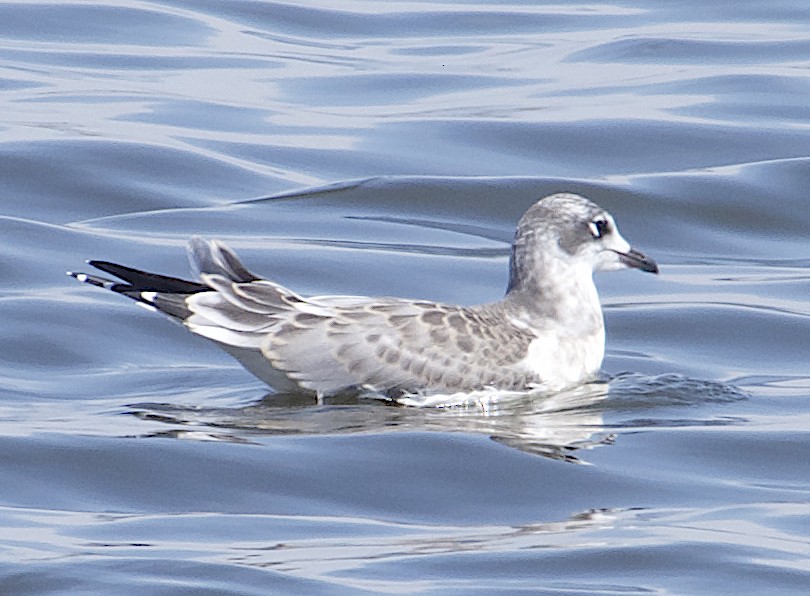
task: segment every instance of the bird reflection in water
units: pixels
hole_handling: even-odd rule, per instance
[[[169,430],[157,430],[140,436],[164,437],[245,443],[258,443],[264,435],[306,435],[405,432],[453,432],[485,435],[502,444],[525,452],[572,463],[582,463],[577,452],[613,442],[613,435],[605,432],[600,404],[608,397],[608,382],[594,382],[555,394],[519,393],[475,399],[454,407],[440,408],[414,408],[380,404],[380,400],[354,395],[338,395],[319,405],[310,395],[270,393],[258,402],[239,408],[203,408],[151,403],[133,404],[130,413],[144,420],[176,426]]]

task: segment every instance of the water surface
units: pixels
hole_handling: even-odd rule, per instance
[[[810,321],[808,244],[810,10],[801,2],[576,2],[147,2],[0,2],[0,313],[4,340],[0,360],[0,592],[8,594],[84,593],[221,594],[405,592],[464,593],[798,593],[810,590],[810,466],[807,461]],[[253,270],[307,294],[387,294],[472,304],[497,299],[504,292],[509,244],[517,217],[541,195],[565,190],[584,193],[612,211],[627,238],[661,263],[660,277],[627,272],[598,276],[608,333],[603,382],[554,397],[442,410],[393,407],[377,400],[336,399],[320,405],[302,396],[275,396],[214,346],[114,295],[76,284],[62,273],[94,257],[174,275],[188,275],[183,246],[192,233],[221,238],[233,246]]]

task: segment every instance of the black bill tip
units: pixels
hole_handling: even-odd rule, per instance
[[[618,253],[620,259],[626,266],[639,269],[643,271],[658,274],[659,270],[657,263],[652,259],[640,252],[634,249],[630,249],[627,253]]]

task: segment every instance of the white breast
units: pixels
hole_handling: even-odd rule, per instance
[[[597,331],[583,336],[574,336],[548,332],[539,334],[530,344],[527,355],[516,367],[531,373],[539,379],[543,387],[552,390],[558,390],[578,384],[590,379],[599,371],[604,355],[604,328],[600,327]]]

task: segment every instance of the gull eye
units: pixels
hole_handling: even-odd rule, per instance
[[[605,219],[597,219],[588,223],[588,227],[593,237],[597,239],[602,237],[610,232],[610,226],[609,222]]]

